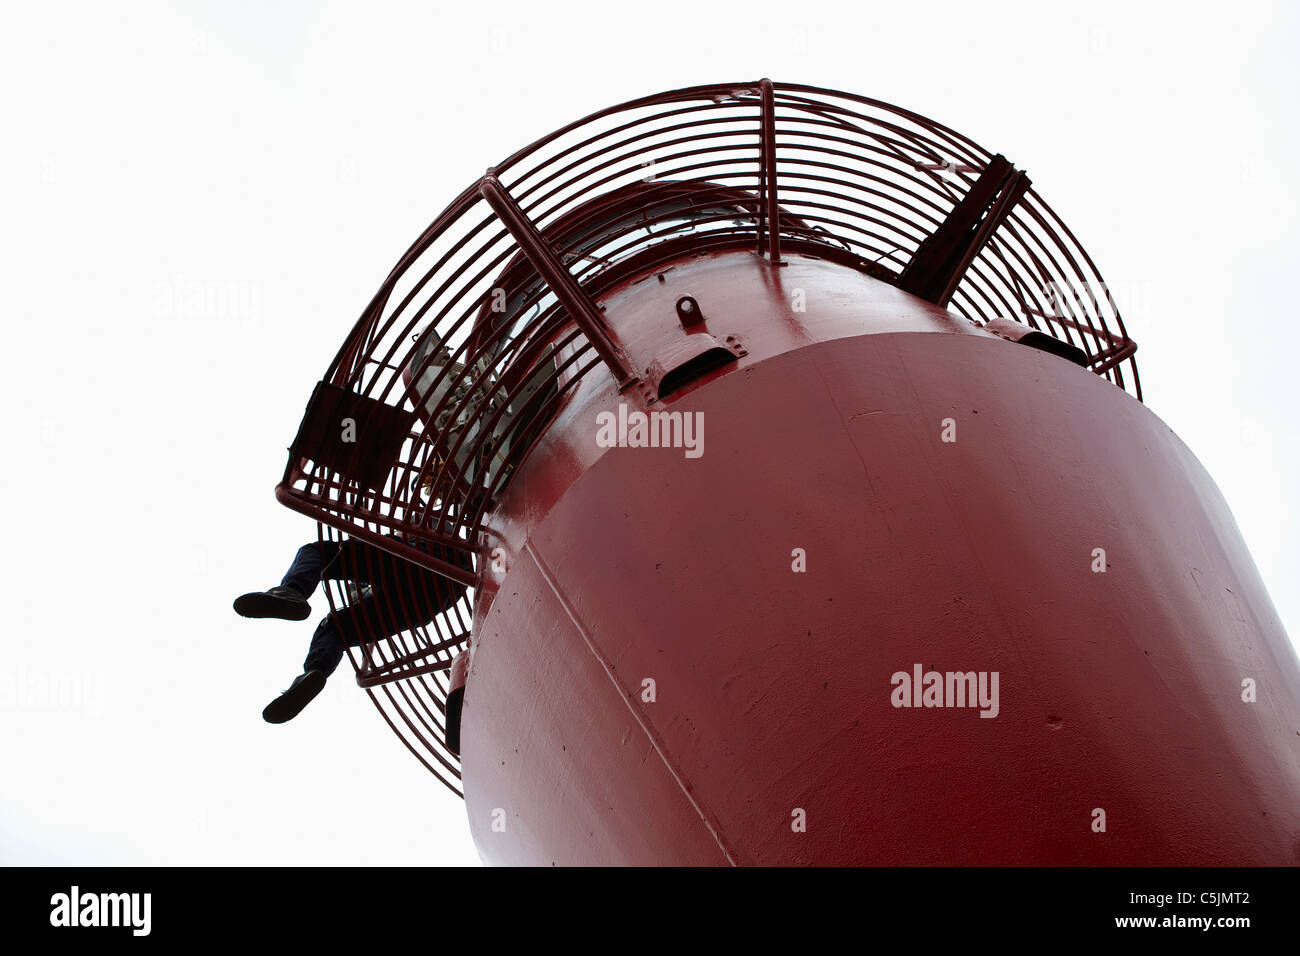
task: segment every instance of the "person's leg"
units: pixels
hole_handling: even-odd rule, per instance
[[[266,707],[262,715],[268,722],[281,723],[294,718],[320,691],[341,660],[346,648],[392,636],[408,628],[424,625],[456,602],[466,592],[466,587],[356,539],[350,539],[323,556],[323,565],[315,572],[323,579],[369,582],[372,588],[369,595],[326,617],[315,630],[304,665],[304,671],[282,695]],[[462,552],[452,553],[435,545],[430,553],[472,571],[470,557]],[[306,554],[304,563],[312,559]]]
[[[333,615],[321,620],[313,634],[303,666],[304,671],[319,671],[328,676],[336,670],[343,656],[345,648],[334,622]]]
[[[309,598],[320,581],[323,567],[338,552],[337,542],[311,542],[299,548],[289,569],[283,577],[281,584],[266,591],[252,592],[239,596],[234,603],[234,610],[242,616],[253,618],[277,618],[291,620],[303,620],[310,615]]]
[[[334,541],[319,541],[306,544],[299,548],[290,567],[282,579],[281,586],[291,588],[306,598],[310,597],[322,579],[322,572],[334,559],[339,551],[339,543]]]
[[[321,620],[313,634],[303,666],[303,671],[285,691],[264,709],[263,718],[270,723],[283,723],[296,717],[322,690],[329,676],[337,669],[345,652],[344,640],[339,636],[341,626],[353,634],[361,634],[362,628],[353,622],[367,611],[353,604]],[[341,580],[355,582],[368,578],[387,579],[394,570],[388,565],[394,559],[382,550],[353,539],[342,542],[327,542],[325,547],[310,545],[301,549],[284,581],[285,587],[299,587],[324,580]]]
[[[323,689],[328,678],[337,667],[344,653],[344,647],[335,630],[332,616],[328,616],[320,621],[313,635],[302,672],[285,691],[263,709],[263,718],[270,723],[283,723],[296,717]]]
[[[352,579],[359,574],[368,573],[370,553],[359,548],[360,543],[350,540],[342,543],[334,541],[313,542],[300,547],[280,586],[267,592],[243,596],[244,608],[241,612],[270,609],[271,613],[249,614],[245,616],[287,616],[291,613],[301,620],[310,612],[306,599],[324,579]],[[314,632],[302,672],[283,693],[264,708],[263,717],[269,723],[283,723],[296,717],[322,690],[329,676],[339,665],[345,649],[332,615],[322,620]]]
[[[370,608],[359,608],[364,601],[349,606],[322,619],[313,634],[303,665],[303,671],[288,688],[264,709],[263,716],[268,723],[283,723],[294,718],[322,691],[328,678],[338,667],[345,652],[345,644],[340,635],[340,626],[355,636],[363,632],[362,626],[357,623]]]

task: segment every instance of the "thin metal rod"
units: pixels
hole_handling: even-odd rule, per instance
[[[771,263],[780,264],[780,228],[776,170],[774,93],[772,81],[765,77],[760,82],[762,117],[762,160],[767,209],[766,217],[768,238],[768,250]]]
[[[623,353],[608,335],[599,312],[572,275],[550,248],[545,239],[505,189],[493,173],[489,172],[479,182],[480,194],[513,237],[529,261],[559,300],[569,317],[577,324],[616,379],[620,392],[635,383],[638,379]]]

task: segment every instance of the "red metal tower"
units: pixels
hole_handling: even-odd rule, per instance
[[[1221,494],[1183,443],[1142,405],[1132,342],[1091,260],[1019,170],[956,132],[899,108],[853,95],[766,81],[695,87],[633,101],[583,118],[514,154],[457,197],[407,251],[361,316],[311,398],[277,497],[320,523],[322,536],[355,535],[473,588],[472,595],[428,626],[370,642],[352,655],[358,677],[395,731],[441,781],[464,795],[478,850],[488,863],[1252,864],[1300,861],[1300,668]],[[475,573],[406,544],[414,536],[473,553]],[[341,419],[354,419],[356,442],[338,440]]]

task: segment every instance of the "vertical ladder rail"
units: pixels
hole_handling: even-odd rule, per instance
[[[776,170],[775,137],[774,88],[769,78],[760,80],[761,106],[761,161],[763,188],[766,204],[767,250],[773,264],[780,264],[780,222]],[[760,226],[760,242],[764,234]]]

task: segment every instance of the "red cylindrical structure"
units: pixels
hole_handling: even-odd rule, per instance
[[[313,396],[277,495],[332,534],[355,535],[475,590],[427,626],[375,637],[354,654],[359,680],[404,742],[443,783],[462,794],[482,859],[499,864],[1294,864],[1300,861],[1300,666],[1221,494],[1187,447],[1141,402],[1132,342],[1088,255],[1010,161],[933,122],[867,98],[766,81],[676,90],[597,112],[514,154],[456,199],[409,250],[361,317]],[[342,414],[357,422],[355,445],[334,438]],[[421,541],[460,553],[460,562],[433,558]]]
[[[672,398],[671,411],[702,417],[702,455],[675,448],[597,447],[596,416],[626,400],[605,382],[553,426],[493,520],[508,548],[508,569],[483,592],[466,701],[463,755],[468,813],[481,856],[492,863],[1295,864],[1300,815],[1296,753],[1300,684],[1291,648],[1226,506],[1210,478],[1170,429],[1132,397],[1063,358],[986,334],[884,283],[789,251],[784,271],[742,251],[679,263],[660,282],[631,282],[601,299],[615,332],[672,342],[674,299],[690,293],[715,329],[741,338],[750,354]],[[922,671],[999,674],[998,708],[892,706],[892,674]],[[807,312],[790,309],[792,290],[805,290]],[[1241,699],[1247,678],[1260,690],[1253,704]],[[494,810],[505,810],[505,831],[493,830]]]

